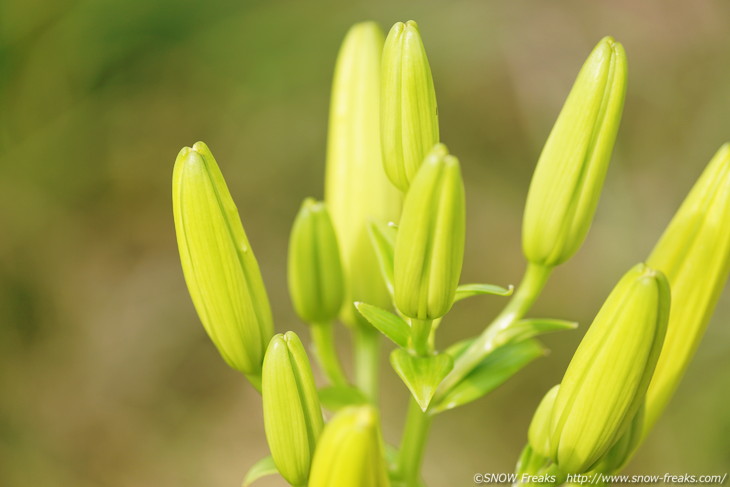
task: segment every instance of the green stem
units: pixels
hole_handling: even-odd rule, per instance
[[[340,386],[349,384],[338,358],[334,341],[334,335],[332,322],[326,323],[314,323],[310,328],[315,351],[316,358],[320,367],[331,384]]]
[[[419,479],[421,466],[427,442],[427,437],[432,422],[433,416],[423,412],[415,400],[411,397],[398,458],[398,471],[402,479],[407,487],[418,487],[420,483]]]
[[[503,344],[500,339],[501,332],[523,317],[524,315],[534,303],[544,287],[551,272],[552,268],[530,263],[520,284],[506,307],[470,346],[455,362],[453,369],[440,385],[433,400],[434,404],[465,377],[490,353],[499,346]]]
[[[430,338],[433,320],[420,320],[412,317],[411,322],[411,339],[413,351],[420,356],[424,356],[429,355],[432,351],[432,342]]]
[[[378,393],[378,375],[379,363],[380,341],[379,332],[373,328],[369,328],[365,326],[357,325],[354,331],[355,348],[354,353],[356,379],[356,383],[359,388],[373,403],[377,403]]]

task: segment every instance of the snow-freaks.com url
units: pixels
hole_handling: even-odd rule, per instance
[[[627,484],[659,484],[659,483],[680,485],[695,484],[725,485],[729,474],[701,475],[687,474],[679,475],[670,473],[649,475],[612,475],[597,473],[595,474],[569,474],[565,482],[582,485]],[[476,485],[491,484],[505,484],[526,483],[538,484],[555,482],[555,475],[532,475],[526,474],[520,475],[512,473],[476,473],[473,478]]]

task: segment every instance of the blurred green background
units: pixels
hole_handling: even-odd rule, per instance
[[[544,339],[553,352],[488,397],[437,419],[424,465],[431,486],[468,486],[475,472],[510,472],[525,440],[530,415],[543,393],[558,381],[587,324],[623,270],[645,257],[689,187],[717,148],[730,137],[730,3],[723,1],[503,1],[406,2],[121,0],[0,0],[0,485],[4,487],[45,486],[237,486],[247,468],[266,453],[259,398],[239,375],[226,367],[199,325],[182,278],[173,230],[170,194],[172,164],[179,149],[201,139],[209,144],[222,167],[259,260],[273,303],[277,329],[306,333],[294,315],[286,293],[285,266],[289,226],[303,197],[322,195],[325,141],[331,73],[340,41],[351,23],[374,18],[386,29],[397,20],[417,19],[433,66],[443,140],[462,161],[468,200],[467,250],[463,280],[510,284],[521,277],[520,226],[525,194],[536,158],[581,63],[601,36],[611,33],[625,45],[631,63],[624,121],[595,223],[583,249],[557,272],[532,314],[579,320],[582,329]],[[726,291],[679,393],[629,469],[633,473],[723,473],[730,469],[730,326],[730,294]],[[490,297],[459,304],[441,328],[441,344],[477,333],[504,302]],[[385,439],[398,440],[407,393],[383,360]],[[340,333],[343,351],[349,347],[346,333]]]

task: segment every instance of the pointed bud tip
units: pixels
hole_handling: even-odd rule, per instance
[[[459,167],[460,165],[458,158],[452,155],[447,155],[444,159],[444,163],[446,167]]]
[[[376,410],[370,406],[363,406],[359,407],[354,422],[357,427],[363,429],[368,429],[377,426],[378,422],[378,418]]]
[[[303,201],[302,206],[302,210],[307,210],[311,212],[319,212],[324,210],[325,206],[323,202],[315,199],[310,196]]]
[[[380,33],[380,28],[377,22],[372,20],[370,21],[364,21],[353,24],[350,30],[353,31],[360,31],[364,32],[368,31]]]
[[[198,141],[193,145],[191,150],[201,154],[209,153],[210,151],[209,147],[203,142],[202,141]]]
[[[194,164],[202,162],[202,156],[196,151],[191,148],[186,146],[182,148],[178,154],[176,161],[181,161],[187,164]]]
[[[622,44],[618,42],[611,36],[606,36],[597,43],[591,54],[585,64],[597,68],[601,66],[606,62],[613,64],[618,62],[622,65],[626,65],[626,55]],[[625,71],[625,66],[624,68],[620,71]]]
[[[389,33],[389,36],[395,36],[399,37],[405,35],[405,36],[412,35],[417,35],[420,39],[420,31],[417,22],[412,20],[408,20],[407,22],[396,22],[392,27]]]
[[[619,42],[612,36],[609,35],[604,37],[598,42],[597,47],[602,47],[604,46],[609,49],[615,54],[622,53],[624,52],[623,45]]]
[[[653,268],[642,262],[636,265],[635,271],[638,275],[637,278],[641,283],[652,285],[657,282],[663,282],[667,280],[663,272],[657,269]]]
[[[212,157],[209,148],[205,143],[198,141],[191,147],[183,147],[180,151],[176,160],[177,161],[182,161],[186,164],[191,165],[204,163],[205,156]]]
[[[273,349],[274,348],[284,345],[285,347],[285,342],[286,342],[284,334],[278,333],[271,338],[269,345],[269,347]]]
[[[437,156],[445,157],[445,156],[449,155],[449,150],[447,146],[445,144],[441,143],[436,143],[431,150],[430,154]]]
[[[610,35],[607,35],[602,38],[599,42],[599,44],[605,44],[611,47],[612,47],[618,42],[616,42],[614,37]]]
[[[288,331],[282,335],[278,335],[281,336],[283,340],[287,343],[291,343],[293,341],[298,341],[299,339],[295,332],[291,331]]]
[[[442,143],[437,143],[426,156],[426,161],[432,164],[439,165],[446,168],[455,168],[460,169],[460,163],[457,157],[449,153],[448,147]]]
[[[406,25],[402,22],[396,22],[392,27],[389,33],[389,37],[391,35],[398,35],[402,33],[405,29]]]

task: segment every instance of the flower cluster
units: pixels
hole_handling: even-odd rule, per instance
[[[623,46],[610,37],[600,40],[583,65],[540,155],[528,193],[523,223],[523,248],[528,270],[517,289],[489,284],[460,284],[464,253],[466,216],[461,164],[440,140],[436,93],[426,52],[416,22],[396,23],[386,38],[375,23],[357,24],[347,33],[336,63],[331,102],[324,200],[305,199],[295,220],[289,241],[288,280],[293,309],[310,330],[313,356],[328,384],[319,388],[308,355],[299,337],[291,331],[275,335],[270,305],[256,259],[218,165],[202,141],[180,151],[173,172],[174,219],[184,277],[200,321],[226,363],[243,374],[262,395],[264,427],[271,454],[252,467],[243,482],[246,486],[264,475],[278,474],[294,487],[421,487],[420,469],[430,423],[440,413],[483,397],[545,352],[537,336],[577,326],[563,319],[525,318],[555,267],[567,261],[582,245],[591,226],[619,128],[627,84],[627,61]],[[558,385],[549,390],[535,412],[517,469],[520,479],[551,478],[557,486],[579,473],[617,473],[630,459],[668,403],[696,349],[730,271],[730,145],[722,146],[647,259],[626,272],[599,310]],[[383,442],[378,407],[378,367],[381,336],[393,343],[389,362],[412,397],[400,446],[392,447]],[[510,297],[503,311],[478,335],[438,350],[435,338],[439,326],[457,301],[484,294]],[[353,379],[336,351],[333,328],[339,320],[354,334]]]

